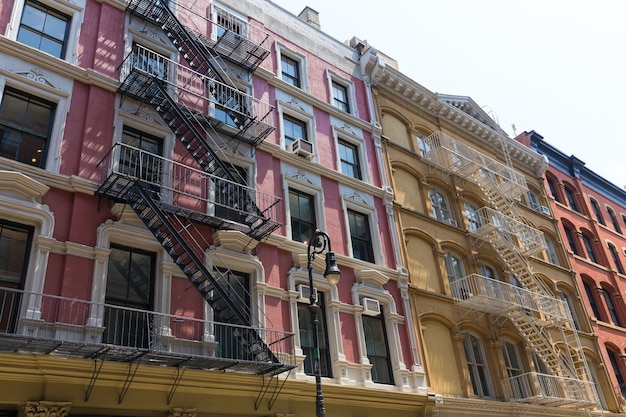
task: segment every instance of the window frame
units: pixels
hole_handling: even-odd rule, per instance
[[[344,219],[344,230],[346,234],[346,255],[353,258],[353,254],[351,233],[349,225],[348,209],[367,216],[370,230],[370,240],[375,259],[370,263],[381,265],[383,261],[382,254],[382,248],[378,228],[379,220],[375,208],[376,204],[374,198],[370,195],[357,193],[354,189],[347,187],[340,187],[340,192],[342,196],[342,207]]]
[[[293,88],[298,88],[306,92],[309,92],[309,87],[307,69],[307,61],[305,56],[287,48],[286,46],[276,41],[276,77]],[[288,82],[283,79],[283,56],[297,63],[299,68],[298,67],[300,85],[296,86]]]
[[[472,389],[474,396],[480,398],[494,398],[493,384],[489,369],[487,356],[485,353],[484,344],[481,338],[473,333],[469,332],[463,332],[463,348]],[[474,339],[481,355],[483,363],[477,362],[471,339]],[[484,378],[484,382],[481,377],[481,372]],[[471,352],[471,357],[467,354]]]
[[[86,5],[86,0],[78,0],[74,1],[62,0],[36,0],[41,4],[58,12],[70,17],[71,19],[67,32],[65,49],[63,57],[57,58],[73,64],[77,64],[78,56],[77,51],[81,25],[82,27]],[[10,22],[7,26],[7,38],[17,42],[17,37],[22,19],[25,1],[14,1]],[[32,48],[48,56],[53,56],[36,48]],[[29,46],[22,44],[30,48]]]
[[[617,233],[622,234],[621,228],[615,212],[611,207],[607,206],[606,205],[606,209],[614,229]]]
[[[546,181],[548,184],[548,191],[549,189],[551,195],[554,199],[556,201],[560,203],[562,202],[561,199],[560,195],[558,191],[558,180],[557,180],[550,175],[546,175]]]
[[[357,103],[356,99],[354,82],[340,76],[331,70],[327,70],[326,73],[329,98],[329,103],[340,112],[358,117]],[[345,104],[347,108],[345,109],[336,105],[335,91],[334,86],[336,85],[344,89],[346,101]]]
[[[575,255],[580,256],[580,250],[579,245],[575,236],[577,232],[574,227],[566,223],[562,223],[565,236],[571,251]]]
[[[16,40],[21,43],[60,59],[65,59],[69,33],[71,28],[71,22],[72,16],[62,12],[44,3],[34,0],[26,0],[24,3]],[[44,22],[44,28],[40,30],[28,25],[24,23],[25,14],[27,9],[27,6],[41,11],[46,15],[46,20],[48,16],[56,17],[56,19],[64,22],[64,31],[62,39],[55,38],[51,34],[46,32]],[[22,29],[36,35],[40,42],[45,39],[54,40],[52,41],[60,46],[59,56],[43,50],[40,43],[38,47],[21,42],[19,39]]]
[[[370,371],[372,382],[382,384],[395,385],[395,381],[393,369],[393,365],[386,320],[385,319],[385,306],[381,304],[380,307],[381,313],[376,316],[366,315],[361,315],[363,330],[363,340],[365,347],[365,355],[370,363],[371,367]],[[375,341],[372,343],[383,344],[386,355],[375,354],[370,352],[368,348],[368,332],[366,323],[374,322],[375,319],[377,324],[379,322],[382,329],[383,341]],[[384,379],[375,380],[375,375],[379,375],[379,371],[373,371],[378,368],[377,365],[381,361],[372,361],[372,358],[383,359],[385,362],[388,379],[382,380]],[[381,353],[377,351],[376,353]]]
[[[317,303],[319,307],[318,320],[318,344],[320,356],[320,369],[322,377],[332,378],[333,374],[328,327],[327,305],[325,292],[316,287]],[[299,338],[299,346],[302,352],[306,357],[303,362],[303,370],[306,375],[310,376],[314,376],[313,365],[313,345],[304,347],[302,334],[303,330],[302,322],[311,326],[308,300],[297,300],[297,314]],[[303,329],[311,332],[311,340],[313,337],[313,328],[308,329]],[[305,319],[301,315],[301,310],[307,312]],[[309,370],[307,373],[307,362],[309,365]]]
[[[452,210],[449,199],[448,194],[440,188],[433,186],[429,188],[428,194],[431,214],[432,218],[436,220],[444,223],[449,224],[451,220],[457,222],[453,215]],[[436,205],[433,201],[433,193],[438,196],[441,201],[436,203]],[[446,207],[445,210],[441,208],[441,202],[445,203]]]
[[[312,196],[314,200],[316,221],[317,228],[321,230],[326,230],[326,226],[324,206],[324,196],[322,186],[321,179],[318,175],[306,172],[299,168],[284,164],[281,168],[283,175],[283,189],[288,193],[290,189],[294,189],[298,191]],[[290,221],[291,217],[291,210],[289,198],[285,198],[285,224],[286,236],[293,240],[292,230]]]
[[[9,74],[7,77],[0,77],[0,103],[4,98],[6,88],[17,90],[24,93],[55,104],[56,108],[47,145],[47,152],[45,164],[45,168],[38,168],[48,172],[57,173],[60,171],[61,156],[61,147],[67,114],[68,114],[70,102],[68,93],[47,86],[27,78],[18,77],[14,77]],[[7,160],[19,165],[20,168],[25,166],[24,164],[15,160],[6,158]],[[35,168],[33,165],[27,165],[30,167]]]
[[[554,265],[561,266],[559,254],[555,240],[552,236],[548,235],[544,232],[543,237],[544,235],[544,240],[546,257],[549,262]]]
[[[30,162],[17,159],[25,155],[18,155],[14,158],[5,155],[4,158],[23,164],[46,170],[50,145],[57,110],[57,103],[41,98],[33,94],[6,85],[0,98],[0,113],[4,110],[4,106],[8,104],[4,101],[10,96],[19,100],[29,107],[31,103],[45,107],[49,110],[46,125],[47,125],[45,134],[38,134],[32,130],[29,130],[27,126],[23,126],[19,129],[13,127],[11,122],[2,126],[19,133],[20,139],[16,152],[21,148],[24,141],[22,140],[23,136],[30,136],[43,141],[42,149],[38,149],[36,152],[42,154],[38,164],[34,166],[33,162],[37,162],[34,156]],[[28,113],[28,109],[26,113],[21,114],[23,120]],[[34,144],[35,148],[39,145]]]
[[[358,145],[351,142],[343,138],[339,138],[337,141],[337,146],[339,163],[338,166],[343,174],[355,179],[359,180],[363,180],[362,168],[362,164]],[[342,154],[342,147],[350,150],[356,161],[354,162],[343,159]],[[353,176],[344,170],[344,164],[349,167],[355,172]]]
[[[598,222],[602,225],[606,225],[605,221],[602,215],[599,202],[595,199],[593,197],[589,196],[590,203],[592,207],[592,209]]]
[[[289,208],[288,212],[289,216],[290,234],[292,240],[304,243],[308,242],[318,228],[315,195],[310,194],[296,187],[289,187],[287,191],[289,202]],[[303,219],[294,216],[294,208],[291,203],[292,194],[297,194],[298,197],[305,197],[309,199],[308,203],[310,211],[313,214],[311,219]],[[294,232],[294,219],[297,224],[310,223],[310,234],[305,240],[295,239]],[[301,238],[302,236],[301,227],[299,227],[300,232]]]
[[[368,214],[351,208],[347,208],[346,213],[347,221],[347,225],[349,232],[350,251],[353,258],[361,260],[365,262],[376,263],[376,259],[374,249],[372,242],[372,225],[371,220]],[[354,234],[350,224],[351,224],[350,217],[351,213],[356,219],[356,216],[360,216],[367,228],[367,239],[362,239]],[[355,240],[367,245],[366,249],[367,253],[367,259],[357,258],[354,254]],[[356,236],[359,239],[355,239]]]
[[[608,248],[614,263],[616,270],[619,274],[625,274],[625,271],[622,263],[619,257],[619,251],[618,251],[616,246],[610,242],[607,242],[607,248]]]
[[[478,204],[476,204],[472,201],[466,200],[463,205],[463,209],[465,212],[466,225],[469,231],[473,232],[477,230],[481,226],[479,217],[477,213],[480,208]]]
[[[336,163],[337,171],[353,179],[369,183],[370,179],[369,166],[367,156],[367,152],[365,140],[362,137],[362,130],[345,125],[341,126],[333,125],[333,134],[334,144],[336,151]],[[342,162],[340,152],[340,141],[343,141],[355,147],[359,161],[361,178],[357,178],[344,173],[342,169]]]
[[[604,321],[599,306],[598,301],[595,295],[596,291],[594,291],[597,287],[583,279],[583,287],[585,291],[586,296],[591,308],[591,310],[597,320]]]
[[[603,297],[609,317],[612,323],[613,324],[620,327],[623,327],[622,321],[620,318],[620,312],[618,308],[614,302],[611,294],[615,292],[611,287],[602,286],[601,289]]]
[[[564,185],[564,191],[569,208],[578,213],[582,213],[579,207],[579,203],[576,196],[577,192],[575,189],[570,186],[566,185]]]
[[[594,243],[595,237],[591,236],[586,233],[582,232],[581,237],[588,259],[593,263],[600,264],[598,256],[594,248]]]
[[[569,309],[574,326],[576,330],[582,330],[576,307],[573,301],[574,297],[571,293],[567,291],[561,290],[560,295],[561,300],[566,306]]]
[[[309,105],[305,103],[300,103],[289,96],[284,94],[277,90],[277,108],[279,117],[280,147],[287,152],[288,145],[286,141],[285,126],[284,124],[285,118],[302,122],[305,127],[305,138],[301,138],[312,144],[313,155],[312,160],[318,161],[316,138],[315,131],[316,127],[313,115],[313,108]]]

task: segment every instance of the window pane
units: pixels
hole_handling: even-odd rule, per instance
[[[374,262],[374,255],[370,232],[368,216],[348,209],[348,217],[352,243],[353,254],[354,258],[364,260],[370,262]]]
[[[307,194],[294,189],[290,189],[289,194],[290,212],[291,219],[292,239],[297,241],[304,242],[309,240],[316,228],[316,223],[313,196]]]
[[[307,375],[313,375],[313,357],[314,353],[313,342],[313,333],[309,305],[305,303],[298,303],[298,315],[300,342],[303,353],[306,357],[304,363],[304,370]],[[320,356],[320,371],[322,376],[331,378],[332,374],[326,327],[327,326],[324,295],[322,292],[318,292],[318,298],[317,302],[320,307],[318,318],[318,336]]]
[[[13,224],[0,221],[0,285],[8,285],[12,287],[21,287],[21,282],[25,274],[30,246],[30,241],[32,232],[32,228]]]
[[[70,20],[70,16],[61,13],[39,2],[33,0],[27,2],[24,8],[21,22],[17,37],[17,40],[27,45],[41,50],[57,57],[62,58],[64,52]]]
[[[384,317],[381,306],[381,314],[375,317],[371,316],[363,315],[362,320],[363,325],[368,359],[372,365],[371,372],[373,381],[378,383],[393,384],[393,377],[391,371],[391,363],[387,343],[387,338],[384,323]]]

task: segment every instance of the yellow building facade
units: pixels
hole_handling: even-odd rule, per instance
[[[548,163],[544,157],[513,141],[500,129],[494,118],[468,97],[443,95],[431,92],[399,71],[396,62],[363,42],[354,40],[361,52],[361,68],[372,88],[372,102],[381,131],[379,146],[387,167],[386,180],[393,195],[393,216],[397,225],[398,261],[409,276],[409,292],[428,386],[438,397],[435,414],[441,416],[580,415],[622,413],[609,379],[587,316],[553,216],[548,206],[542,178]]]

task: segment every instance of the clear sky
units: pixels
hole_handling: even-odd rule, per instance
[[[470,96],[477,104],[496,114],[501,126],[510,136],[514,137],[513,123],[517,133],[534,130],[548,142],[567,155],[574,155],[586,163],[586,167],[622,188],[626,183],[626,114],[622,107],[626,98],[626,1],[622,0],[395,0],[271,0],[296,16],[306,5],[319,12],[322,30],[341,42],[356,36],[396,60],[401,71],[431,91],[447,94]]]

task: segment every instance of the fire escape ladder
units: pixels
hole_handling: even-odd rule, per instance
[[[167,3],[160,0],[128,0],[127,7],[128,11],[161,28],[165,34],[180,52],[182,56],[192,69],[210,78],[218,80],[223,83],[226,82],[219,72],[212,63],[213,58],[205,46],[197,41],[197,37],[192,36],[186,28],[179,21],[171,10],[167,7]]]
[[[233,331],[233,335],[245,351],[247,360],[258,362],[270,362],[276,364],[278,369],[281,363],[255,329],[248,327],[253,314],[242,299],[237,296],[237,292],[221,275],[219,271],[209,271],[201,260],[203,256],[201,248],[194,250],[188,242],[181,234],[185,230],[177,231],[175,225],[178,221],[175,216],[161,209],[161,203],[155,199],[151,197],[151,190],[138,181],[128,190],[127,201],[143,222],[169,254],[185,275],[212,308],[219,322],[240,325]]]
[[[578,407],[597,406],[599,401],[590,376],[577,332],[562,301],[554,299],[546,285],[535,275],[527,258],[543,250],[543,236],[541,232],[521,222],[515,204],[515,199],[527,190],[525,178],[513,169],[509,155],[504,155],[507,161],[505,165],[458,141],[440,131],[421,141],[420,146],[424,160],[444,172],[456,175],[477,185],[485,195],[489,205],[478,210],[476,214],[476,229],[471,231],[472,237],[489,243],[519,282],[520,288],[490,282],[488,278],[469,276],[450,286],[457,303],[477,310],[490,312],[494,309],[500,309],[525,338],[553,375],[536,374],[510,378],[502,383],[510,388],[508,396],[514,400],[543,402],[547,396],[555,404]]]
[[[252,196],[248,193],[227,192],[229,184],[240,183],[242,179],[235,176],[227,164],[220,159],[214,150],[204,139],[203,135],[193,122],[192,118],[188,117],[189,110],[184,111],[179,104],[174,101],[167,90],[167,84],[158,78],[141,71],[133,70],[118,88],[122,93],[152,105],[164,121],[204,171],[211,175],[225,179],[222,185],[228,198],[232,200],[228,202],[228,207],[236,207],[245,213],[241,218],[241,222],[250,228],[247,235],[255,239],[260,240],[272,233],[279,225],[268,218],[271,206],[263,210],[258,207]]]

